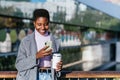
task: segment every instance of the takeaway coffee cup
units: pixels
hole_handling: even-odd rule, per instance
[[[61,61],[62,55],[59,53],[54,53],[52,59],[52,68],[57,69],[57,63]]]

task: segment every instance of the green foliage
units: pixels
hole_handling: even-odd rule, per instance
[[[60,22],[65,22],[65,18],[66,14],[65,12],[59,12],[59,10],[56,14],[55,12],[53,16],[53,21]]]
[[[26,35],[25,31],[22,29],[21,29],[18,35],[18,39],[21,41]]]
[[[106,26],[104,27],[111,30],[119,31],[120,29],[120,21],[116,19],[112,18],[114,19],[110,19],[109,17],[109,20],[106,20],[102,21],[102,26]]]
[[[4,19],[0,17],[0,28],[3,28],[4,27],[4,23],[3,25],[4,22]]]
[[[11,18],[7,17],[9,18],[1,17],[0,20],[0,24],[1,26],[0,27],[8,27],[12,28],[17,26],[18,27],[22,27],[24,24],[22,20],[23,19],[17,19]],[[23,17],[23,14],[21,10],[20,9],[16,9],[16,12],[13,6],[9,6],[11,7],[6,7],[4,8],[0,7],[0,14],[13,16],[22,17]]]
[[[60,51],[60,52],[62,55],[63,60],[63,64],[71,63],[72,62],[80,60],[82,56],[80,52],[80,48],[78,47],[73,47],[69,48],[70,47],[66,48],[62,48]]]
[[[88,31],[95,31],[95,29],[93,28],[89,28]]]
[[[17,34],[15,29],[12,29],[10,32],[11,42],[14,43],[17,41]]]
[[[12,15],[14,11],[14,7],[13,6],[2,8],[0,5],[0,14],[8,15]]]
[[[81,47],[65,47],[67,48],[62,48],[60,51],[60,52],[62,55],[63,65],[71,63],[73,63],[82,59],[82,54],[80,48]],[[77,65],[69,66],[69,67],[62,69],[65,70],[80,70],[81,69],[82,70],[80,66],[81,64]]]
[[[102,28],[101,29],[109,30],[120,31],[120,26],[119,28],[120,24],[120,20],[117,19],[110,16],[106,14],[103,14],[103,13],[96,10],[95,10],[88,8],[88,10],[81,12],[83,11],[79,12],[78,16],[74,15],[74,17],[69,21],[67,22],[69,23],[81,25],[87,26],[91,28],[100,28],[98,29]]]
[[[0,71],[11,71],[16,70],[15,66],[15,62],[16,56],[10,56],[6,57],[0,57]]]
[[[14,16],[22,17],[23,15],[23,14],[20,9],[18,9],[17,7],[16,12],[13,13]]]
[[[64,29],[67,31],[75,31],[75,32],[80,30],[80,27],[76,27],[68,25],[64,25]]]
[[[1,42],[5,41],[6,37],[6,31],[3,29],[1,29],[0,32],[0,42]]]

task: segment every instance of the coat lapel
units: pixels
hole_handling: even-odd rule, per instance
[[[31,54],[33,54],[37,53],[37,47],[35,39],[35,33],[33,32],[30,37],[30,45],[31,43],[30,51],[31,49]]]

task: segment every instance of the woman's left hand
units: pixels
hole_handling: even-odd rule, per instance
[[[61,61],[57,63],[57,67],[56,71],[61,71],[62,69],[62,63],[63,65],[62,61]]]

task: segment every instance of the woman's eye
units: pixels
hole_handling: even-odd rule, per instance
[[[44,24],[44,26],[47,26],[49,24]]]
[[[38,26],[41,26],[41,24],[38,24]]]
[[[41,25],[46,26],[49,24],[38,24],[38,26],[43,26]]]

